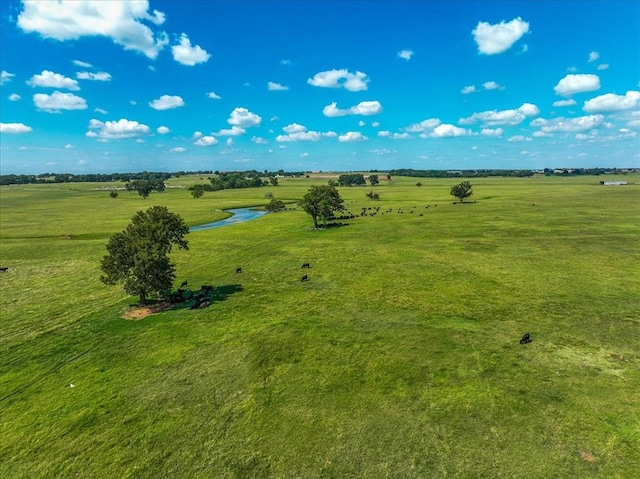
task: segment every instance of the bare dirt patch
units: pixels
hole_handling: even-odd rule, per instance
[[[137,305],[129,308],[122,314],[123,319],[132,320],[136,321],[141,320],[153,314],[168,310],[175,306],[170,303],[164,302],[151,305],[141,306]]]
[[[586,461],[591,462],[595,462],[596,458],[591,454],[587,452],[581,452],[581,457]]]

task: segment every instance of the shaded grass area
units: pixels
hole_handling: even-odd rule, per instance
[[[123,228],[137,209],[151,205],[133,197],[110,199],[102,192],[83,192],[59,224],[49,222],[45,211],[69,200],[66,193],[0,191],[2,203],[0,257],[12,270],[0,276],[2,325],[0,352],[0,396],[17,392],[1,402],[0,473],[5,477],[350,477],[633,477],[639,465],[640,319],[638,258],[640,190],[598,188],[596,179],[490,179],[473,181],[478,203],[453,206],[446,180],[426,180],[419,189],[412,178],[379,186],[381,210],[402,208],[405,212],[348,220],[349,227],[312,231],[310,218],[298,210],[268,215],[256,221],[188,235],[191,251],[175,253],[179,276],[197,288],[205,284],[243,286],[203,310],[176,309],[134,322],[119,319],[133,299],[99,283],[99,264],[108,235]],[[204,211],[261,203],[264,190],[217,192],[193,201],[186,191],[170,191],[154,197],[185,217],[199,222]],[[300,179],[272,188],[277,197],[301,197],[311,183]],[[340,189],[353,211],[375,204],[364,198],[365,188]],[[524,347],[517,343],[525,331],[535,340]],[[60,230],[72,235],[72,240],[56,238]],[[311,281],[299,282],[305,272]]]

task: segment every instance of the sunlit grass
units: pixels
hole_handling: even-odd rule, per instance
[[[121,320],[122,313],[135,299],[99,282],[99,265],[109,235],[124,228],[136,211],[161,203],[193,225],[223,217],[222,208],[266,205],[265,191],[292,202],[325,178],[281,180],[281,186],[210,193],[195,201],[186,189],[169,189],[146,200],[126,191],[114,200],[94,185],[15,186],[0,189],[0,259],[10,272],[0,274],[2,334],[0,342],[1,473],[3,477],[561,477],[633,477],[638,468],[640,440],[639,274],[640,186],[600,187],[597,177],[565,178],[473,179],[475,203],[454,205],[449,190],[452,180],[401,178],[377,186],[381,201],[366,199],[368,188],[339,189],[352,213],[365,206],[394,212],[350,220],[342,227],[313,232],[311,219],[299,209],[265,216],[255,221],[188,235],[191,250],[175,252],[179,280],[187,279],[194,289],[208,283],[235,291],[204,310],[178,309],[135,321]],[[300,282],[302,262],[310,262],[309,283]],[[521,347],[517,340],[529,331],[534,343]],[[168,182],[188,187],[187,177]]]

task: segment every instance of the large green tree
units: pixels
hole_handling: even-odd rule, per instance
[[[175,276],[175,265],[171,263],[168,256],[174,245],[181,249],[188,249],[188,244],[184,237],[190,231],[181,216],[170,212],[163,206],[154,206],[144,211],[140,211],[134,215],[130,224],[123,231],[112,235],[106,247],[108,252],[101,262],[101,281],[109,285],[123,283],[124,290],[129,294],[139,296],[141,305],[145,303],[151,294],[165,295],[171,291]]]
[[[333,218],[336,211],[341,211],[344,209],[343,200],[335,187],[328,185],[313,185],[299,203],[299,206],[312,217],[315,229],[319,227],[318,219],[324,222],[329,219]]]
[[[154,191],[161,192],[165,190],[165,185],[163,179],[153,179],[149,180],[133,180],[128,182],[125,186],[128,191],[137,191],[139,195],[146,199],[150,193]]]
[[[452,187],[451,186],[450,194],[455,197],[459,199],[462,203],[465,198],[469,197],[473,194],[472,187],[471,183],[468,181],[464,181]]]

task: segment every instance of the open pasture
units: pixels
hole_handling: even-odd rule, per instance
[[[326,183],[324,178],[280,179],[280,186],[209,193],[195,201],[186,189],[170,188],[145,200],[128,191],[113,200],[95,184],[19,185],[0,188],[0,265],[10,270],[0,274],[0,476],[10,478],[58,477],[375,478],[475,477],[536,478],[635,478],[640,467],[640,238],[640,185],[600,187],[598,177],[474,178],[470,204],[454,204],[448,188],[461,180],[397,178],[388,183],[381,174],[380,202],[364,197],[371,187],[338,188],[349,211],[380,207],[378,215],[345,220],[346,226],[313,232],[311,218],[299,209],[268,215],[254,221],[187,235],[190,250],[173,252],[179,283],[186,278],[193,287],[216,285],[216,301],[204,310],[169,310],[135,322],[122,319],[122,314],[136,299],[99,282],[99,266],[109,235],[123,229],[136,211],[161,203],[194,226],[224,217],[223,208],[266,205],[266,191],[288,203],[301,198],[311,184]],[[186,186],[202,180],[182,176],[168,185]],[[517,341],[528,331],[534,342],[521,346]]]

